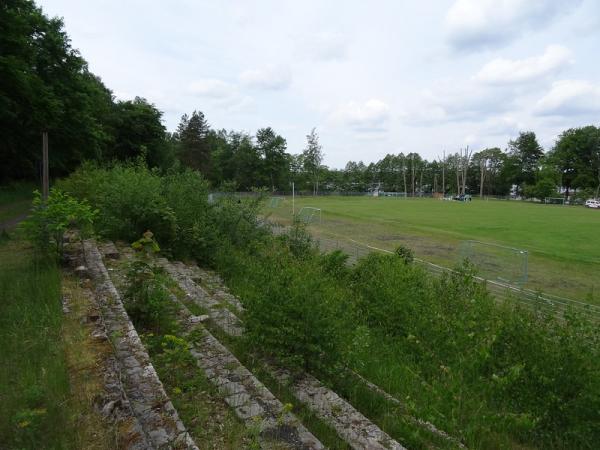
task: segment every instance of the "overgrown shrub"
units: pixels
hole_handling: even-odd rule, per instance
[[[142,260],[137,260],[132,262],[127,273],[128,286],[124,296],[124,303],[126,308],[134,323],[140,325],[146,329],[151,330],[157,333],[163,331],[169,327],[171,323],[165,322],[166,312],[172,307],[172,303],[169,292],[165,286],[168,278],[160,268]]]
[[[85,200],[80,202],[68,195],[57,189],[51,189],[47,201],[43,201],[39,191],[35,191],[32,209],[29,217],[23,222],[22,227],[28,240],[33,244],[35,248],[45,254],[50,253],[58,257],[62,256],[63,252],[65,232],[72,228],[78,228],[83,236],[91,232],[93,222],[98,212],[93,210]]]
[[[213,256],[218,239],[218,228],[214,226],[212,218],[214,214],[214,207],[208,203],[208,184],[199,173],[188,169],[181,172],[171,172],[162,178],[162,190],[166,203],[173,212],[175,217],[176,231],[172,246],[173,253],[178,256],[191,256],[201,263],[209,263],[213,260]]]
[[[172,244],[176,235],[176,217],[162,193],[163,184],[160,174],[155,170],[149,170],[141,160],[130,164],[118,164],[108,168],[98,168],[92,165],[83,166],[60,185],[78,198],[89,200],[92,205],[100,211],[96,228],[99,233],[110,238],[132,241],[149,229],[153,231],[161,245],[168,246]]]
[[[303,259],[308,259],[316,254],[316,245],[312,237],[308,231],[306,223],[301,220],[296,216],[294,216],[292,224],[288,231],[279,237],[283,243],[296,258]]]
[[[370,326],[382,329],[387,333],[396,336],[405,336],[415,333],[415,317],[420,317],[427,312],[433,303],[430,280],[424,270],[416,266],[405,264],[404,260],[394,255],[371,253],[359,261],[354,270],[352,284],[356,295],[355,300],[357,319]]]
[[[336,283],[324,276],[315,260],[300,260],[275,241],[259,254],[250,254],[237,250],[218,262],[228,266],[230,284],[243,299],[246,309],[244,320],[246,330],[245,339],[251,347],[275,358],[289,367],[328,372],[335,371],[341,364],[346,347],[350,328],[344,320],[347,316],[344,292],[338,289]]]

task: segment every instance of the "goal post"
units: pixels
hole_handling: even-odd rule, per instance
[[[306,206],[301,208],[298,214],[298,218],[305,223],[322,223],[322,212],[320,208]]]
[[[405,192],[392,192],[380,191],[379,196],[387,197],[391,197],[405,199],[407,198],[407,196]]]
[[[271,208],[278,208],[284,200],[283,197],[279,197],[275,196],[269,199],[268,207]]]
[[[562,197],[554,198],[556,197],[547,197],[544,199],[544,203],[547,204],[555,204],[564,205],[565,203],[565,199]]]
[[[473,240],[461,241],[460,250],[461,263],[466,259],[475,267],[480,277],[488,280],[501,282],[505,284],[521,287],[527,282],[528,272],[528,254],[527,250]]]

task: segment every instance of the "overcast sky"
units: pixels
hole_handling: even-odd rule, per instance
[[[309,129],[317,127],[325,155],[325,164],[340,168],[349,160],[375,161],[389,153],[416,151],[430,160],[467,145],[476,150],[491,146],[503,147],[522,130],[534,130],[545,149],[550,148],[559,133],[566,128],[600,123],[600,0],[507,0],[273,1],[239,1],[37,0],[47,15],[63,17],[73,45],[120,100],[143,96],[164,112],[164,124],[172,132],[184,113],[201,109],[212,127],[253,132],[269,125],[286,138],[290,153],[302,152]]]

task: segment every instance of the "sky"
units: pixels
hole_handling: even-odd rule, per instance
[[[569,128],[600,123],[600,2],[596,0],[457,0],[289,1],[99,0],[91,1],[37,0],[46,15],[62,17],[73,45],[118,99],[146,98],[162,111],[166,129],[173,132],[183,114],[202,110],[212,128],[254,132],[268,125],[287,139],[289,153],[299,153],[306,147],[306,136],[315,126],[325,153],[324,164],[341,169],[349,160],[375,162],[389,153],[416,152],[431,160],[468,146],[475,151],[494,146],[503,148],[522,131],[533,130],[546,150],[550,149],[560,133]]]

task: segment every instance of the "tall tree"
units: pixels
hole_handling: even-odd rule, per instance
[[[262,158],[264,174],[268,184],[273,192],[278,188],[283,188],[283,181],[286,177],[286,174],[289,170],[289,160],[286,152],[287,144],[286,140],[281,136],[275,133],[271,127],[267,127],[258,130],[256,135],[257,149]]]
[[[538,142],[535,133],[531,131],[520,132],[518,139],[509,141],[508,146],[510,160],[508,161],[512,167],[512,181],[518,188],[521,193],[525,184],[535,184],[536,179],[536,175],[539,169],[540,164],[540,160],[544,154],[543,149]]]
[[[549,162],[554,165],[560,176],[560,182],[565,189],[565,198],[568,198],[571,189],[586,188],[595,190],[597,198],[600,191],[600,129],[592,125],[580,128],[568,129],[562,133],[548,156]]]
[[[183,115],[177,129],[177,134],[179,142],[178,151],[179,157],[183,164],[187,166],[200,171],[206,175],[210,174],[209,173],[211,162],[211,155],[209,143],[207,138],[210,129],[204,115],[201,111],[193,111],[192,116]]]
[[[319,189],[319,181],[323,156],[322,147],[319,142],[319,138],[316,132],[316,128],[313,128],[308,136],[306,136],[307,140],[307,145],[303,153],[304,170],[308,173],[313,184],[313,194],[317,196]]]
[[[0,184],[10,179],[35,177],[40,163],[41,132],[48,131],[50,144],[50,166],[52,175],[62,175],[73,169],[83,159],[99,158],[111,143],[112,139],[107,120],[111,113],[112,101],[111,93],[96,76],[89,72],[87,63],[71,45],[61,19],[46,17],[32,1],[23,0],[0,1],[0,92],[0,150],[3,160],[0,170]]]
[[[114,135],[114,144],[106,153],[106,157],[122,160],[134,158],[145,152],[148,163],[152,166],[169,166],[172,161],[172,155],[168,154],[169,148],[165,143],[165,128],[161,121],[162,113],[152,104],[137,96],[133,101],[120,101],[115,105],[111,123]]]

